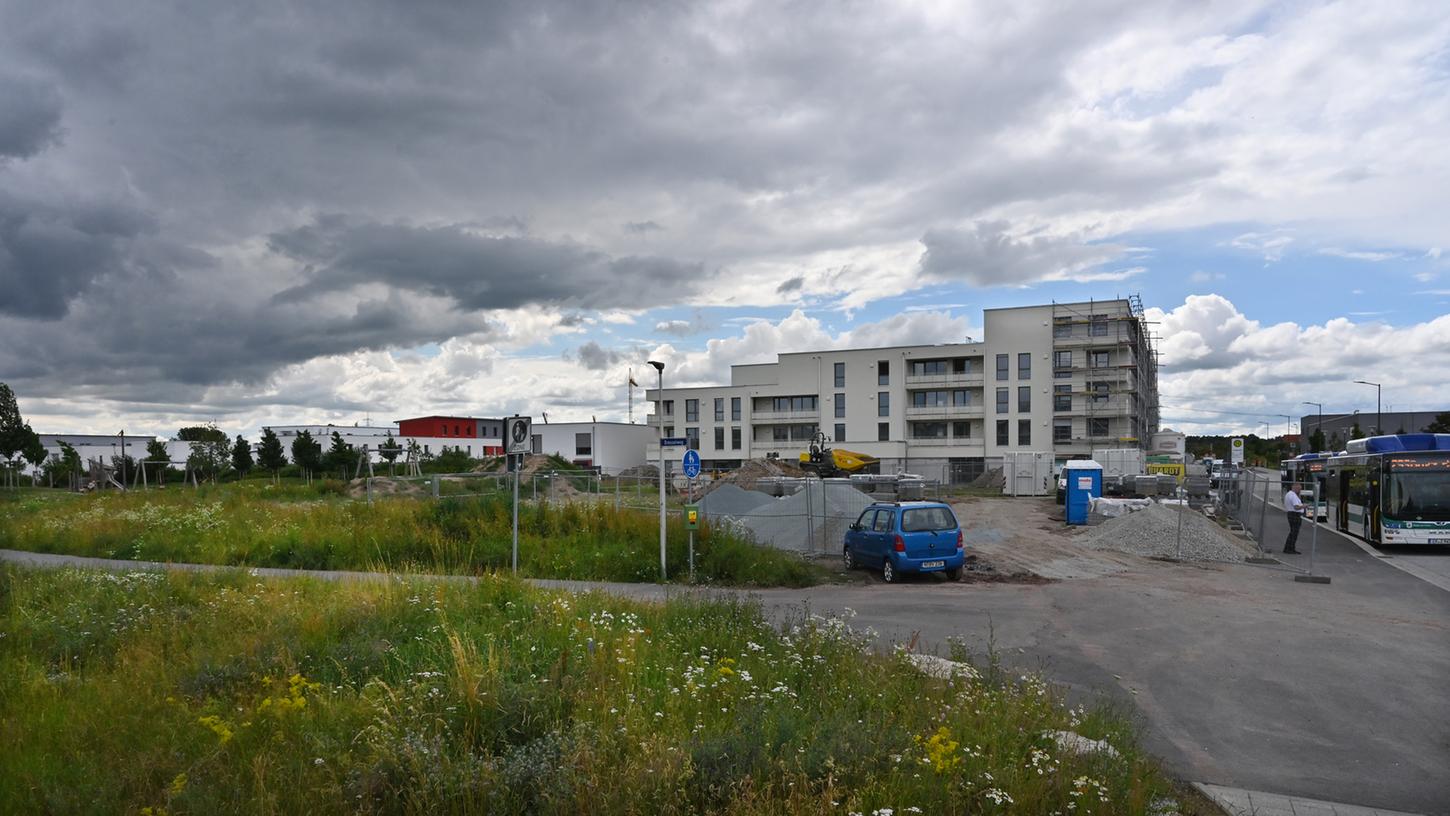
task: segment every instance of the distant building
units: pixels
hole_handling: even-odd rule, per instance
[[[440,452],[445,448],[456,448],[476,457],[501,455],[503,451],[502,442],[502,419],[431,415],[422,417],[398,420],[397,425],[401,436],[417,439],[431,452]]]
[[[1447,407],[1439,411],[1385,412],[1381,415],[1380,430],[1376,431],[1376,414],[1374,410],[1362,411],[1355,413],[1326,413],[1321,417],[1317,414],[1304,415],[1300,420],[1300,429],[1307,439],[1317,430],[1323,430],[1326,446],[1337,437],[1340,450],[1349,439],[1354,425],[1358,423],[1362,436],[1397,433],[1402,430],[1407,433],[1420,432],[1434,422],[1438,414],[1450,411]]]
[[[556,455],[577,465],[597,469],[606,474],[611,474],[646,463],[646,452],[657,440],[657,429],[644,425],[615,422],[582,422],[542,423],[536,418],[532,424],[531,451],[536,454]]]

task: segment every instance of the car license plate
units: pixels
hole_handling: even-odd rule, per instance
[[[930,561],[922,563],[922,569],[939,568],[944,567],[944,561]]]

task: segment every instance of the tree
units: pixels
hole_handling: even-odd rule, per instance
[[[213,424],[209,423],[205,425],[184,427],[179,429],[176,436],[176,440],[191,442],[216,442],[229,443],[227,435]]]
[[[169,463],[171,458],[165,442],[157,438],[153,438],[146,444],[146,457],[143,461],[147,463]],[[156,467],[150,471],[156,478],[157,486],[164,486],[166,467]]]
[[[8,466],[13,466],[16,455],[22,451],[26,443],[25,432],[27,426],[23,424],[14,393],[7,384],[0,382],[0,459],[4,460]],[[7,475],[6,482],[10,481]]]
[[[309,431],[303,430],[294,439],[291,446],[292,461],[303,471],[304,478],[310,478],[310,474],[320,466],[322,458],[321,444],[314,440]]]
[[[231,465],[241,476],[245,476],[253,467],[254,463],[250,444],[242,435],[238,434],[231,451]]]
[[[1450,412],[1442,412],[1437,414],[1434,421],[1422,430],[1427,433],[1450,433]]]
[[[355,465],[357,460],[357,455],[353,446],[345,442],[337,431],[331,433],[331,445],[324,459],[325,468],[329,471],[336,470],[344,471],[343,478],[347,478],[346,470]]]
[[[261,441],[258,448],[258,464],[263,468],[272,472],[275,477],[287,461],[280,441],[276,434],[269,428],[264,428]]]
[[[403,448],[392,435],[389,431],[385,440],[379,446],[379,454],[383,459],[391,464],[396,461],[397,457],[401,454]]]
[[[77,451],[69,444],[64,441],[59,441],[58,445],[61,451],[60,456],[51,460],[53,467],[48,474],[52,479],[57,476],[73,488],[73,478],[81,472],[81,459]]]
[[[47,452],[39,436],[26,424],[24,428],[26,436],[24,444],[20,452],[23,457],[34,469],[39,468],[44,463],[48,456]],[[32,485],[35,481],[34,473],[32,473]]]
[[[1326,450],[1325,446],[1326,442],[1325,436],[1321,429],[1316,429],[1310,437],[1310,451],[1318,452]]]
[[[1365,435],[1356,419],[1350,430],[1349,439],[1353,440],[1363,438]]]
[[[191,442],[191,451],[186,465],[195,473],[202,477],[215,481],[229,465],[230,447],[224,434],[220,440],[195,440]]]

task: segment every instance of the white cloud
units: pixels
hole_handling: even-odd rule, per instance
[[[1335,257],[1372,262],[1381,262],[1403,257],[1400,253],[1383,251],[1348,250],[1335,247],[1326,247],[1318,250],[1318,254]]]
[[[1271,262],[1276,262],[1282,259],[1285,251],[1294,239],[1290,236],[1281,231],[1267,233],[1251,232],[1242,234],[1229,241],[1229,245],[1235,248],[1247,250],[1262,255],[1265,260]]]

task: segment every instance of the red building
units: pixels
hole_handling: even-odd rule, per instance
[[[498,455],[502,450],[502,420],[484,418],[434,415],[430,416],[398,420],[399,435],[403,437],[434,438],[441,440],[449,447],[465,444],[470,451],[476,447],[468,442],[481,442],[475,449],[481,454]]]

